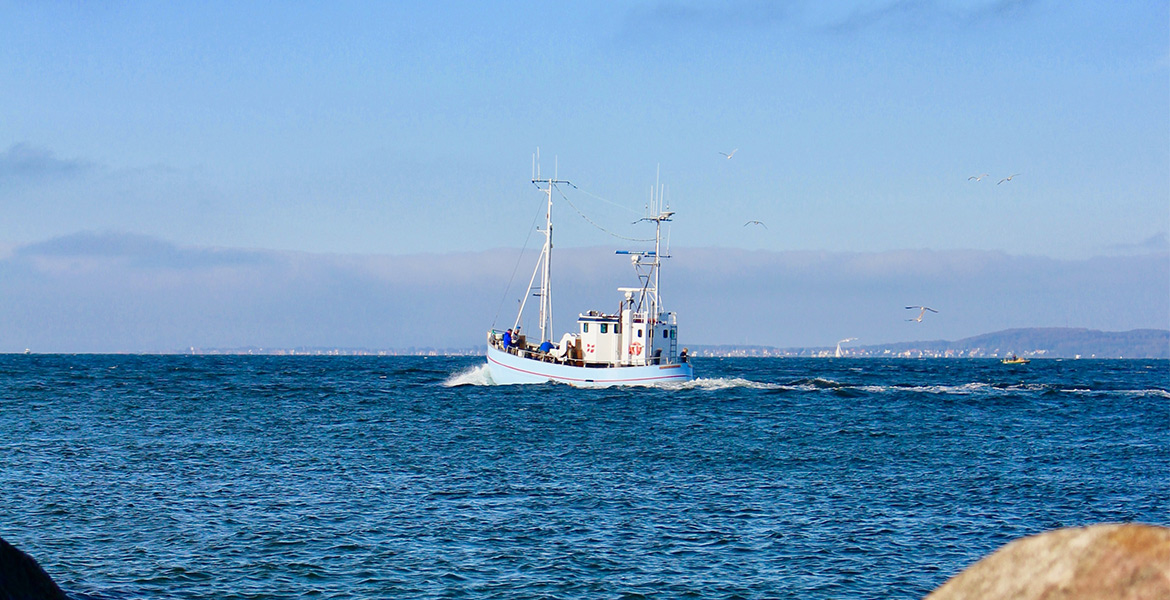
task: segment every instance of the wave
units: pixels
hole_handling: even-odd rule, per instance
[[[442,384],[445,387],[476,386],[489,386],[494,385],[489,372],[488,365],[486,363],[478,365],[472,366],[450,375]]]
[[[1140,397],[1147,396],[1170,398],[1170,391],[1156,388],[1146,389],[1115,390],[1092,388],[1068,388],[1039,383],[1004,384],[999,383],[973,382],[957,384],[916,385],[910,384],[858,385],[821,378],[801,379],[787,383],[761,382],[738,377],[721,378],[701,378],[688,382],[659,384],[654,387],[684,390],[693,389],[714,391],[735,388],[805,392],[821,392],[855,394],[919,393],[923,394],[969,396],[988,396],[1019,393],[1034,394],[1047,392],[1113,394]]]
[[[873,386],[878,392],[909,392],[935,394],[964,395],[989,394],[1015,392],[1042,392],[1048,390],[1048,386],[1041,384],[1019,384],[1005,385],[980,382],[948,385],[944,384],[936,385],[901,385],[897,384],[885,386]]]
[[[738,377],[716,378],[700,378],[685,382],[668,382],[654,385],[654,387],[683,390],[694,389],[713,391],[736,388],[761,389],[765,390],[792,389],[781,384],[758,382]]]
[[[1086,388],[1070,388],[1058,390],[1062,392],[1073,394],[1090,394],[1094,395],[1103,394],[1117,394],[1126,396],[1139,397],[1152,396],[1166,399],[1170,399],[1170,391],[1156,388],[1149,389],[1117,390]]]
[[[692,381],[680,382],[665,382],[633,386],[683,391],[687,390],[718,391],[733,389],[803,392],[826,392],[846,395],[850,397],[868,394],[912,393],[965,396],[986,396],[1017,393],[1065,393],[1118,394],[1138,397],[1151,396],[1170,399],[1170,391],[1159,389],[1114,390],[1083,388],[1068,388],[1038,383],[1005,384],[999,383],[975,382],[956,384],[916,385],[908,384],[862,385],[846,383],[820,377],[796,380],[786,383],[756,381],[740,377],[699,377]],[[484,363],[469,367],[452,374],[441,384],[445,387],[478,386],[491,386],[496,385],[491,378],[488,365]]]

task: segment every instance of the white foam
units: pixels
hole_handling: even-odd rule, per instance
[[[451,375],[443,384],[446,387],[455,387],[468,385],[483,386],[487,386],[494,385],[489,372],[488,365],[486,363],[478,365],[472,366]]]
[[[757,382],[741,378],[700,378],[690,381],[665,383],[660,386],[674,389],[687,389],[720,390],[735,388],[766,389],[790,389],[789,387],[778,384]]]
[[[1138,397],[1143,397],[1150,396],[1170,399],[1170,391],[1155,388],[1151,389],[1119,390],[1096,389],[1086,388],[1071,389],[1061,390],[1062,392],[1071,394],[1088,395],[1116,394],[1125,396]]]
[[[989,384],[980,382],[974,382],[965,384],[951,385],[896,386],[875,386],[883,392],[912,392],[938,394],[961,395],[967,395],[985,393],[993,390],[993,386]]]
[[[691,381],[648,384],[644,386],[680,390],[698,390],[715,391],[738,388],[766,390],[787,390],[808,392],[846,390],[855,390],[876,394],[907,392],[952,395],[971,395],[992,394],[1017,391],[1040,392],[1047,388],[1041,384],[1021,384],[999,387],[983,382],[976,382],[954,385],[921,385],[909,386],[887,385],[852,385],[821,378],[799,383],[783,384],[754,381],[739,377],[700,378]],[[466,368],[449,376],[443,383],[443,387],[476,386],[489,386],[496,385],[491,378],[488,365],[484,363]],[[1088,390],[1073,389],[1060,391],[1068,393],[1109,393],[1170,398],[1170,392],[1159,389],[1133,390]]]

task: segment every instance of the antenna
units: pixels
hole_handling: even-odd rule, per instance
[[[656,180],[655,189],[658,190],[659,198],[661,193],[660,174],[661,167],[659,162],[656,166]],[[659,204],[656,202],[653,206],[653,214],[657,215],[660,211],[659,208]]]

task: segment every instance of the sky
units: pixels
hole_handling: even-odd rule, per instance
[[[679,289],[664,288],[699,343],[830,344],[861,329],[871,342],[964,337],[1015,325],[1170,328],[1170,1],[1060,3],[1054,0],[880,0],[849,2],[506,2],[152,3],[0,2],[0,298],[0,351],[145,351],[255,344],[395,347],[415,338],[406,327],[360,325],[363,305],[373,321],[409,313],[422,339],[478,344],[501,296],[507,296],[521,247],[533,248],[544,199],[530,182],[538,149],[542,174],[573,181],[556,195],[556,251],[594,257],[562,275],[558,314],[569,320],[598,287],[611,296],[611,278],[632,276],[610,253],[648,232],[636,225],[657,182],[676,216],[668,233]],[[943,303],[935,330],[906,329],[903,304]],[[749,307],[768,327],[721,319],[709,305]],[[709,287],[728,265],[751,265],[743,280],[723,281],[724,296]],[[344,294],[347,315],[328,316],[329,297]],[[793,307],[835,307],[811,321]],[[442,296],[417,298],[412,285]],[[856,265],[881,265],[861,276]]]
[[[21,247],[1,263],[0,351],[111,352],[174,352],[223,349],[392,349],[423,348],[467,349],[483,342],[487,329],[513,327],[518,293],[527,283],[536,250],[497,249],[465,253],[398,255],[363,255],[182,247],[145,236],[81,233]],[[679,318],[681,343],[822,347],[852,337],[862,346],[897,341],[956,339],[1018,327],[1087,327],[1117,332],[1150,327],[1170,312],[1170,279],[1165,254],[1143,254],[1066,260],[983,251],[896,251],[876,253],[776,252],[721,248],[679,248],[663,276],[663,301]],[[555,254],[554,327],[556,337],[571,328],[580,306],[613,312],[621,298],[615,288],[631,285],[629,260],[605,247],[567,248]],[[915,323],[918,312],[902,306],[910,296],[940,310]],[[535,315],[529,315],[524,330],[536,332]],[[504,285],[517,272],[510,290]]]

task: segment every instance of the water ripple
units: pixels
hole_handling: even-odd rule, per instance
[[[75,598],[89,600],[156,598],[760,598],[921,597],[959,570],[1009,540],[1045,529],[1103,521],[1162,522],[1170,512],[1170,414],[1167,361],[1033,361],[1029,369],[1006,371],[993,361],[695,360],[699,381],[639,389],[580,390],[564,386],[490,386],[481,358],[0,356],[0,486],[0,535],[36,556]]]

